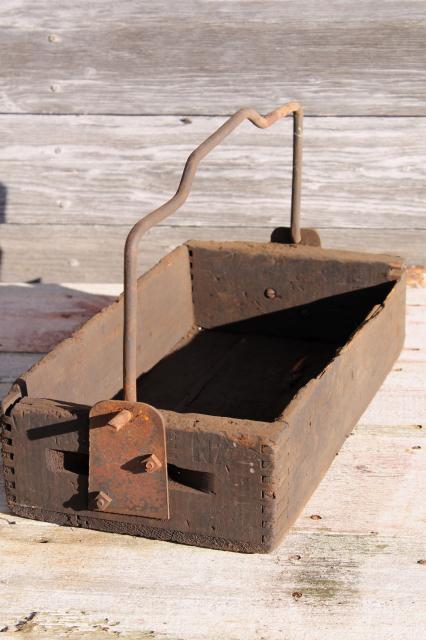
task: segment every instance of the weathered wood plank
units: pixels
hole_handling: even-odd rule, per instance
[[[380,389],[362,417],[362,421],[374,425],[387,424],[391,419],[397,424],[416,424],[425,425],[426,421],[426,399],[424,393],[424,389],[420,394],[418,390],[405,389]],[[426,379],[426,369],[422,375]]]
[[[0,622],[14,638],[22,626],[22,637],[91,638],[117,633],[124,639],[156,637],[215,640],[219,637],[281,640],[284,633],[295,640],[306,638],[306,627],[310,638],[341,640],[343,626],[348,640],[367,638],[411,640],[425,624],[426,568],[417,562],[426,557],[426,542],[422,534],[426,515],[423,497],[426,490],[425,433],[413,427],[373,427],[360,425],[349,438],[292,531],[277,550],[268,556],[233,554],[52,525],[22,519],[10,514],[4,504],[0,505],[0,553],[13,560],[0,565]],[[134,607],[143,590],[143,609]],[[210,584],[207,599],[203,586]]]
[[[0,298],[2,302],[2,315],[0,321],[0,396],[4,395],[8,390],[12,381],[36,361],[42,352],[47,351],[77,328],[91,315],[114,299],[120,292],[122,286],[101,284],[35,285],[12,285],[0,284]],[[424,381],[426,377],[426,288],[407,288],[407,335],[401,356],[363,417],[361,421],[379,425],[389,422],[396,424],[420,424],[426,422],[426,397],[424,393]]]
[[[388,1],[382,5],[368,0],[359,1],[337,0],[328,3],[305,0],[295,3],[264,0],[261,9],[255,0],[190,1],[177,4],[167,0],[142,5],[131,0],[121,2],[112,7],[99,0],[89,3],[79,0],[70,5],[63,0],[54,3],[5,0],[1,8],[2,35],[0,49],[2,63],[0,108],[4,112],[167,114],[171,113],[226,114],[247,103],[266,109],[293,98],[303,101],[311,114],[373,114],[426,115],[424,72],[426,65],[424,6],[421,0]]]
[[[20,375],[25,372],[38,361],[43,354],[41,353],[29,353],[7,352],[0,352],[0,384],[7,383],[11,383]]]
[[[0,248],[1,255],[0,268],[0,279],[5,282],[19,282],[40,279],[44,282],[59,282],[74,281],[91,283],[96,282],[123,282],[123,252],[125,239],[130,226],[86,225],[24,225],[6,224],[1,227]],[[404,257],[408,265],[426,264],[426,230],[360,229],[320,229],[323,247],[377,253],[390,253]],[[139,264],[141,273],[154,265],[161,258],[176,247],[190,239],[215,240],[237,240],[268,241],[273,227],[178,227],[162,226],[152,229],[142,241]]]
[[[2,311],[0,318],[0,349],[6,362],[11,362],[13,358],[12,352],[22,353],[13,364],[14,369],[19,368],[20,358],[31,358],[38,354],[46,352],[80,326],[88,318],[115,299],[121,292],[122,288],[120,284],[87,284],[81,283],[53,284],[12,284],[0,283],[0,296]],[[403,371],[417,371],[416,364],[410,365],[410,360],[426,361],[426,320],[424,311],[426,307],[426,288],[419,289],[408,287],[407,292],[407,333],[405,345],[400,360],[407,364],[395,365],[395,369],[403,366]],[[0,373],[5,376],[4,369],[0,365]],[[410,355],[414,349],[416,356]],[[418,372],[414,377],[418,379]]]
[[[381,533],[393,531],[399,537],[420,535],[424,525],[425,508],[420,493],[426,478],[424,467],[426,460],[426,430],[416,425],[397,426],[396,422],[389,421],[375,426],[362,421],[354,430],[341,450],[323,482],[313,496],[296,525],[297,529],[315,530],[319,525],[309,517],[313,514],[321,515],[320,527],[330,531],[367,534],[373,531]],[[331,497],[333,487],[339,498],[336,503]],[[398,399],[394,406],[398,407]]]
[[[425,626],[426,568],[417,561],[426,559],[424,531],[426,478],[426,431],[418,423],[398,425],[396,418],[404,414],[407,390],[416,401],[423,397],[422,378],[423,363],[407,363],[403,359],[397,363],[371,407],[383,391],[380,407],[392,406],[392,415],[381,412],[383,421],[375,426],[363,420],[343,446],[331,468],[282,545],[269,556],[245,556],[72,528],[65,528],[19,518],[8,513],[0,485],[0,554],[9,560],[0,564],[0,625],[5,637],[97,638],[101,634],[119,633],[123,639],[166,636],[171,640],[214,640],[218,637],[281,640],[285,633],[295,640],[304,640],[307,628],[312,639],[341,640],[343,627],[348,640],[363,638],[410,640]],[[413,338],[412,331],[424,323],[425,289],[409,287],[407,336],[419,348],[424,345],[424,331]],[[117,295],[118,285],[69,285],[74,291],[83,290],[86,295]],[[22,309],[27,301],[27,290],[36,289],[47,302],[46,315],[55,298],[44,295],[45,284],[32,287],[14,287]],[[7,355],[10,370],[16,370],[18,360],[29,354]],[[64,297],[57,292],[58,310],[64,305]],[[143,591],[143,609],[134,608]],[[0,324],[9,324],[8,316],[1,315]],[[206,599],[205,584],[210,584]]]
[[[9,352],[13,351],[36,354],[49,351],[52,347],[75,330],[102,308],[113,301],[114,297],[106,295],[93,295],[59,285],[0,285],[0,295],[2,314],[2,320],[0,324],[0,351]]]
[[[5,222],[32,224],[87,224],[130,225],[170,197],[177,187],[184,163],[190,152],[223,122],[223,118],[194,118],[190,124],[183,124],[179,117],[88,117],[0,116],[0,172],[2,211],[0,218]],[[410,230],[426,230],[424,203],[426,196],[426,118],[307,118],[305,133],[302,220],[304,226],[332,229],[348,228]],[[288,224],[291,186],[291,122],[283,122],[272,130],[259,130],[247,123],[203,161],[194,184],[194,190],[185,206],[164,224],[171,225],[254,227],[270,227]]]

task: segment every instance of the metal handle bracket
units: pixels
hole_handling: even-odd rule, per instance
[[[137,402],[137,391],[136,387],[137,377],[137,269],[139,245],[141,238],[150,228],[178,210],[187,199],[200,161],[241,123],[247,119],[257,127],[264,129],[290,114],[293,114],[293,162],[291,216],[291,239],[293,243],[301,243],[300,218],[303,117],[303,108],[298,102],[290,102],[262,117],[256,110],[249,108],[240,109],[191,153],[186,162],[177,191],[167,202],[147,215],[135,224],[128,235],[125,246],[124,269],[124,334],[123,357],[123,385],[125,401]]]

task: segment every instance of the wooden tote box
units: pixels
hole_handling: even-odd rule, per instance
[[[125,294],[91,319],[15,382],[3,403],[2,447],[7,498],[10,509],[17,515],[61,524],[242,552],[267,552],[276,546],[297,517],[390,370],[401,349],[404,337],[405,283],[402,262],[394,257],[322,249],[316,232],[299,228],[302,108],[293,102],[263,117],[250,108],[239,111],[189,156],[178,191],[171,200],[136,224],[125,245]],[[290,112],[294,117],[292,228],[273,232],[274,243],[191,241],[179,247],[138,280],[136,268],[139,239],[148,228],[176,210],[186,200],[199,160],[245,118],[264,128]]]

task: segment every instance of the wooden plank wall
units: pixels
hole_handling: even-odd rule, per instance
[[[126,232],[137,219],[165,201],[175,191],[187,154],[239,107],[251,105],[265,112],[293,98],[301,101],[306,107],[304,174],[302,213],[304,225],[319,228],[325,246],[395,253],[406,256],[408,264],[426,264],[426,236],[426,8],[423,0],[352,1],[220,0],[159,1],[155,3],[51,0],[2,0],[0,10],[0,280],[9,281],[121,282],[122,276],[122,250]],[[191,198],[182,210],[149,234],[142,245],[141,268],[146,268],[174,246],[191,237],[221,239],[267,239],[273,227],[287,223],[289,215],[291,143],[291,124],[286,121],[265,132],[246,124],[202,163]]]

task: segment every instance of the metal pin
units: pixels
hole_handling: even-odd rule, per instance
[[[162,463],[161,462],[155,454],[151,454],[144,462],[145,471],[149,473],[151,473],[158,470],[162,467]]]
[[[112,501],[112,499],[109,495],[102,491],[100,491],[97,495],[95,499],[95,502],[97,510],[101,511],[105,510]]]
[[[117,431],[118,431],[128,423],[133,417],[132,412],[126,409],[121,409],[107,424],[112,427]]]

